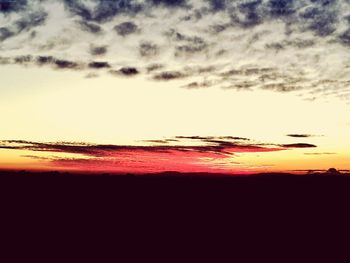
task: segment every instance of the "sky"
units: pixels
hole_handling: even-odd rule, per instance
[[[129,173],[154,173],[166,171],[247,174],[265,172],[288,172],[301,173],[312,170],[326,170],[331,167],[343,170],[350,170],[350,0],[344,0],[146,0],[30,0],[0,0],[0,169],[13,169]]]

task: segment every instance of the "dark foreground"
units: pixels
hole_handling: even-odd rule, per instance
[[[236,177],[229,177],[221,175],[168,173],[144,176],[127,175],[121,176],[48,173],[10,172],[0,171],[0,202],[2,229],[10,232],[6,239],[6,244],[13,244],[16,248],[19,243],[34,245],[39,253],[48,252],[48,260],[61,255],[60,245],[52,246],[52,241],[71,248],[76,251],[77,246],[83,247],[79,255],[92,255],[96,246],[103,244],[103,248],[112,251],[115,256],[125,252],[128,257],[165,254],[164,260],[178,257],[185,251],[195,255],[194,260],[199,255],[207,257],[213,246],[218,246],[232,255],[239,252],[260,258],[263,253],[282,254],[281,261],[293,257],[298,246],[308,250],[316,244],[317,256],[327,251],[328,246],[336,242],[338,248],[347,247],[348,234],[346,226],[350,224],[349,212],[350,202],[350,176],[325,174],[311,175],[270,174]],[[212,262],[220,262],[220,253],[211,256]],[[97,254],[95,258],[101,261],[102,254]],[[177,262],[181,262],[184,258],[180,257]],[[329,258],[334,259],[334,254]]]
[[[5,195],[7,201],[27,202],[31,200],[37,203],[46,203],[50,207],[57,202],[66,202],[68,206],[76,202],[93,206],[114,205],[109,209],[126,206],[131,208],[138,205],[161,205],[165,210],[174,205],[196,209],[225,206],[228,211],[235,207],[251,205],[279,205],[279,209],[283,209],[289,205],[298,203],[301,207],[316,208],[320,206],[324,207],[329,205],[336,206],[342,203],[350,197],[350,174],[320,174],[303,175],[281,174],[262,174],[247,176],[229,176],[221,174],[203,174],[190,173],[184,174],[173,172],[145,175],[76,174],[52,172],[0,171],[0,192]]]

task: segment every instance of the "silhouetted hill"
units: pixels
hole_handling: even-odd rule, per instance
[[[157,253],[173,247],[177,251],[178,246],[185,246],[192,249],[195,244],[211,244],[220,241],[232,250],[231,240],[235,239],[238,244],[246,244],[249,248],[254,243],[259,247],[270,239],[275,240],[274,245],[269,247],[274,251],[285,248],[285,240],[295,244],[303,243],[309,248],[310,242],[304,237],[306,232],[315,239],[328,233],[333,233],[335,226],[348,225],[347,209],[350,198],[350,175],[332,175],[323,173],[306,175],[278,174],[262,174],[247,176],[231,176],[220,174],[191,173],[183,174],[171,172],[149,175],[134,175],[88,174],[52,172],[0,171],[0,207],[3,226],[16,225],[11,230],[10,238],[15,231],[19,233],[29,232],[30,242],[33,237],[38,238],[38,229],[45,233],[40,237],[43,241],[55,239],[64,244],[71,243],[73,248],[78,244],[95,244],[104,241],[112,246],[114,252],[116,248],[110,240],[118,240],[132,248],[150,245],[151,240],[157,240],[156,246],[151,246]],[[128,255],[140,254],[138,249]],[[72,233],[79,238],[72,239]],[[17,244],[23,237],[16,239]]]

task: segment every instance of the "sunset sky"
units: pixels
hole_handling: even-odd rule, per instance
[[[263,172],[302,172],[310,170],[326,170],[332,166],[340,170],[350,170],[350,0],[226,0],[61,0],[0,0],[0,169],[29,169],[129,173],[149,173],[166,171],[247,174]]]

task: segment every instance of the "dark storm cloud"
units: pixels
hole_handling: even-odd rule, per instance
[[[128,21],[130,22],[124,22],[119,24],[114,27],[114,29],[117,33],[118,35],[123,36],[123,37],[134,33],[138,31],[138,27],[135,23]]]

